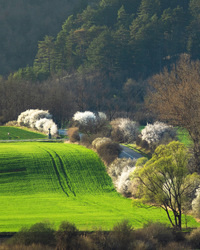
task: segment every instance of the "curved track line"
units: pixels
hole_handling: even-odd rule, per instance
[[[60,177],[59,171],[58,171],[56,163],[51,153],[47,150],[38,146],[37,145],[38,148],[43,150],[43,151],[47,152],[51,159],[53,164],[54,169],[56,173],[56,175],[58,179],[59,183],[61,187],[61,188],[65,194],[69,197],[69,195],[65,190]]]
[[[70,186],[70,181],[64,168],[64,165],[62,160],[60,156],[53,150],[52,150],[58,158],[60,165],[62,171],[66,181],[66,183],[70,191],[71,192],[75,195],[73,196],[76,196],[75,192],[73,191],[71,187],[73,186],[71,184]]]

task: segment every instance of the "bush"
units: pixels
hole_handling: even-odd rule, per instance
[[[61,250],[65,249],[76,250],[77,248],[78,228],[77,230],[76,226],[72,223],[68,222],[62,222],[58,230],[55,234],[56,242],[56,250]]]
[[[196,191],[196,197],[192,202],[192,210],[195,216],[200,217],[200,186]]]
[[[20,244],[18,245],[11,245],[13,246],[4,244],[2,245],[0,245],[0,250],[53,250],[56,248],[52,247],[39,244],[32,244],[28,246]]]
[[[130,179],[130,172],[131,174],[134,170],[135,164],[136,164],[136,160],[134,158],[133,160],[129,159],[121,158],[123,159],[118,158],[110,165],[108,169],[108,173],[112,179],[113,182],[118,192],[126,196],[131,196],[133,187],[132,186],[132,182]]]
[[[109,249],[124,250],[129,249],[129,247],[131,243],[134,239],[133,238],[133,229],[129,221],[127,220],[123,220],[123,221],[115,225],[112,230],[109,234],[108,239],[108,243]]]
[[[54,231],[53,225],[48,222],[41,222],[35,224],[29,228],[23,228],[10,239],[9,242],[10,245],[22,244],[26,245],[37,244],[48,245],[52,245],[55,243],[55,239],[54,235],[55,229]]]
[[[196,228],[198,229],[195,229],[191,232],[189,236],[187,236],[188,243],[193,247],[191,248],[198,249],[200,248],[200,228]]]
[[[96,138],[95,140],[93,140],[92,144],[93,148],[97,150],[97,149],[105,143],[111,143],[112,142],[110,138],[104,137],[100,137]]]
[[[187,245],[183,243],[175,242],[171,242],[165,246],[161,247],[160,250],[190,250],[191,248]]]
[[[123,143],[124,141],[124,139],[122,131],[121,132],[119,128],[116,128],[112,130],[111,135],[112,140],[119,143]]]
[[[57,126],[53,121],[51,118],[52,118],[52,116],[47,110],[31,109],[23,112],[19,115],[17,121],[20,126],[24,126],[36,129],[42,132],[46,132],[47,133],[50,128],[51,130],[51,134],[54,135],[57,133]]]
[[[144,225],[143,229],[139,230],[138,231],[138,236],[137,234],[138,239],[145,241],[152,240],[153,243],[154,241],[154,244],[160,244],[164,246],[165,245],[170,242],[174,241],[174,239],[173,230],[168,226],[164,224],[158,222],[156,223],[151,223],[151,222]]]
[[[79,128],[77,127],[72,127],[68,129],[68,134],[70,142],[75,142],[80,141]]]
[[[112,138],[114,141],[121,142],[126,142],[130,143],[131,142],[136,141],[137,137],[139,133],[139,124],[134,121],[129,120],[131,119],[125,118],[118,118],[110,122],[113,130],[112,133]]]
[[[111,249],[109,248],[108,247],[108,239],[107,235],[108,236],[106,232],[101,230],[102,229],[97,229],[99,230],[95,230],[90,236],[90,237],[94,243],[97,247],[97,249],[102,250],[100,249],[104,250]]]
[[[92,146],[92,142],[98,137],[100,136],[97,134],[90,134],[92,135],[83,134],[80,139],[80,143],[85,146],[89,148],[93,147]]]
[[[150,146],[151,147],[157,146],[161,144],[167,144],[171,141],[172,141],[176,139],[176,131],[173,127],[161,122],[156,122],[153,124],[147,124],[145,128],[141,131],[141,138],[142,140],[147,142]]]
[[[76,123],[79,128],[81,132],[88,134],[95,134],[103,130],[104,130],[105,127],[107,123],[107,118],[105,114],[101,112],[94,113],[89,111],[84,111],[86,112],[76,112],[73,117],[73,121]]]
[[[97,149],[97,152],[102,160],[104,161],[106,165],[110,165],[119,155],[121,151],[121,148],[119,144],[112,142],[108,142],[103,144]]]
[[[14,120],[15,121],[10,121],[5,124],[4,126],[11,126],[15,127],[19,126],[18,122]]]
[[[145,140],[141,140],[140,146],[144,149],[149,150],[150,148],[150,147],[149,143]]]

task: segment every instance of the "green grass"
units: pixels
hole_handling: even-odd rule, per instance
[[[154,208],[144,208],[132,207],[132,201],[121,196],[114,189],[110,178],[105,171],[105,167],[98,157],[97,154],[90,150],[78,145],[60,143],[38,142],[19,142],[15,143],[0,143],[0,232],[13,232],[17,231],[24,226],[29,226],[35,223],[47,220],[54,223],[57,228],[61,221],[67,220],[74,223],[81,230],[93,230],[101,227],[102,229],[107,230],[111,229],[115,223],[128,218],[135,228],[142,227],[143,223],[150,221],[168,222],[167,216],[162,209]],[[200,225],[190,216],[188,226],[195,227]]]
[[[4,126],[0,126],[0,140],[15,140],[32,139],[40,139],[47,138],[47,136],[41,133],[33,132],[27,129],[23,129],[15,127]]]
[[[179,128],[177,130],[177,134],[178,140],[187,146],[191,146],[192,145],[192,141],[190,137],[188,132],[187,131],[187,130]]]

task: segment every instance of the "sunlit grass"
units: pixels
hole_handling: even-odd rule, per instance
[[[40,139],[47,138],[47,136],[41,133],[33,132],[27,129],[23,129],[15,127],[4,126],[0,126],[0,140],[14,140],[31,139]]]
[[[35,223],[47,220],[54,223],[57,228],[61,221],[67,220],[73,222],[81,230],[93,230],[101,227],[104,231],[112,228],[115,223],[128,218],[134,227],[138,228],[148,221],[158,221],[168,223],[167,217],[165,213],[162,209],[154,208],[140,208],[136,206],[132,206],[132,201],[119,195],[114,189],[111,179],[107,174],[104,166],[97,154],[90,150],[78,145],[60,143],[34,142],[20,142],[16,143],[0,144],[0,232],[17,231],[24,226],[29,226]],[[194,227],[200,226],[191,216],[187,226]]]

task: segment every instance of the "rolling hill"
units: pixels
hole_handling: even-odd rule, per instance
[[[0,140],[15,140],[32,139],[42,139],[47,138],[47,136],[41,133],[33,132],[27,129],[23,128],[5,126],[0,126]]]
[[[0,143],[0,232],[13,232],[17,231],[24,226],[29,226],[35,223],[47,220],[58,226],[60,222],[65,220],[73,222],[81,230],[93,230],[101,227],[103,230],[109,230],[115,223],[125,219],[129,219],[135,228],[142,227],[143,223],[150,221],[159,221],[168,223],[167,217],[162,209],[133,207],[131,200],[123,197],[116,192],[113,187],[112,181],[105,171],[105,167],[97,155],[92,151],[81,146],[63,143],[37,142],[18,142],[14,143]],[[192,217],[188,217],[188,226],[194,227],[199,225]]]

